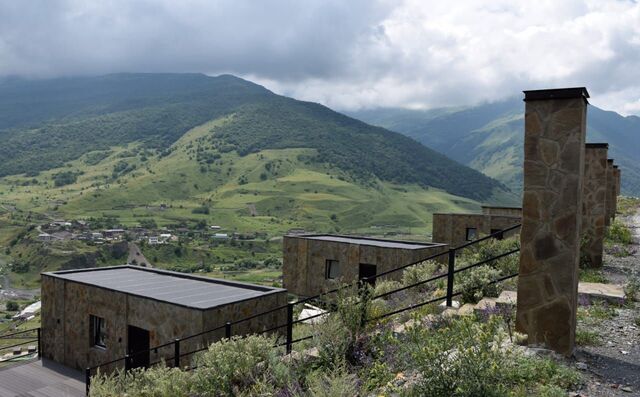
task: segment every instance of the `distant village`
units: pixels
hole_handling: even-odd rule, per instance
[[[192,229],[185,227],[181,227],[173,229],[166,228],[152,229],[141,227],[102,229],[94,229],[90,222],[82,220],[56,220],[40,226],[38,240],[42,242],[73,240],[89,241],[95,244],[100,244],[123,241],[143,242],[149,245],[158,245],[178,241],[182,238],[189,238],[196,237],[223,241],[231,239],[244,240],[251,240],[267,238],[267,234],[263,232],[241,233],[236,232],[230,233],[225,231],[224,227],[217,225],[211,225],[205,229]]]

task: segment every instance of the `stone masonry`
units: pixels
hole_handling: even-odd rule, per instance
[[[174,277],[180,277],[203,281],[212,288],[219,286],[235,286],[238,299],[204,308],[185,305],[66,279],[65,275],[73,271],[49,273],[42,273],[42,353],[44,357],[73,368],[82,369],[120,358],[127,354],[128,335],[127,331],[129,326],[141,328],[149,331],[149,342],[151,347],[157,346],[224,325],[228,321],[238,320],[287,304],[287,293],[283,289],[251,285],[143,268],[143,271]],[[265,330],[286,322],[286,308],[232,326],[232,334],[239,335]],[[225,333],[224,329],[181,340],[181,353],[188,353],[224,337]],[[106,348],[97,348],[90,343],[90,314],[105,319],[106,333]],[[170,345],[153,350],[148,357],[152,363],[165,358],[171,365],[175,346]],[[109,372],[124,365],[122,360],[115,364],[99,368],[102,372]],[[260,291],[260,295],[242,295],[244,289],[248,291]],[[180,365],[188,365],[193,356],[185,356]],[[102,269],[136,269],[132,265]],[[172,278],[167,278],[167,284],[172,285]],[[96,269],[79,270],[85,272]],[[199,291],[190,291],[195,295]]]
[[[523,218],[521,234],[521,248],[516,323],[518,331],[526,333],[530,344],[544,345],[566,356],[573,354],[575,338],[582,201],[584,155],[585,151],[587,100],[589,96],[585,88],[525,91],[524,189],[523,194]]]
[[[582,212],[581,243],[581,250],[584,260],[589,267],[602,267],[603,244],[605,229],[607,186],[607,162],[608,144],[604,143],[587,143],[585,153],[584,176]]]
[[[302,296],[312,296],[326,291],[342,283],[348,283],[358,280],[360,265],[372,266],[377,274],[405,265],[417,262],[448,249],[445,244],[423,243],[349,236],[327,235],[285,235],[283,241],[283,285],[289,292]],[[403,276],[401,271],[380,278],[398,280]],[[336,266],[334,278],[331,278],[328,269],[329,265]]]
[[[617,164],[613,166],[614,182],[615,187],[614,190],[614,208],[613,210],[614,218],[617,211],[617,198],[620,194],[621,171],[620,170]]]
[[[610,225],[614,217],[615,209],[614,211],[615,200],[616,202],[614,191],[615,193],[615,188],[614,173],[613,169],[614,161],[613,159],[607,159],[607,197],[606,212],[607,214],[605,223],[607,227]]]

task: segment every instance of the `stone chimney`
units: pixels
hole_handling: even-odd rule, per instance
[[[516,324],[518,331],[528,334],[529,344],[544,345],[566,356],[573,354],[575,339],[579,256],[586,127],[586,115],[589,95],[584,87],[577,88],[525,91],[524,189],[523,194],[523,213]]]
[[[607,209],[606,226],[610,225],[615,216],[616,195],[615,194],[616,189],[615,185],[614,166],[614,159],[608,159],[607,162]]]
[[[583,256],[586,260],[589,267],[602,267],[603,245],[605,230],[607,186],[607,167],[608,143],[586,143],[584,172],[581,239],[582,243],[581,247]]]

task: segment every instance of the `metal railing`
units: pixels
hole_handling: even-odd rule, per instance
[[[216,342],[206,343],[204,347],[197,348],[193,351],[183,352],[181,347],[188,340],[224,330],[224,338],[231,338],[233,326],[285,309],[287,319],[285,323],[254,333],[259,334],[273,332],[286,327],[285,333],[285,341],[275,346],[284,347],[287,354],[291,353],[293,344],[312,338],[312,335],[293,340],[293,325],[326,315],[326,312],[295,320],[293,318],[295,306],[311,302],[321,302],[328,303],[322,299],[339,292],[377,279],[438,258],[448,255],[447,272],[435,276],[425,280],[374,296],[372,299],[383,298],[415,287],[446,278],[447,282],[446,295],[408,306],[364,321],[371,322],[440,301],[444,301],[447,307],[451,307],[454,297],[461,295],[462,291],[454,292],[455,274],[489,263],[518,252],[518,248],[461,268],[455,269],[456,256],[458,252],[492,238],[502,237],[506,233],[517,229],[522,225],[518,224],[478,239],[427,257],[415,262],[398,267],[330,290],[319,294],[292,302],[234,321],[228,321],[223,325],[159,345],[151,348],[128,354],[123,357],[93,366],[85,369],[85,375],[86,393],[89,394],[92,373],[96,372],[102,367],[123,362],[125,371],[131,369],[134,358],[140,355],[146,355],[163,348],[173,346],[173,356],[167,357],[148,365],[155,365],[163,361],[172,363],[173,367],[180,367],[180,359],[208,349],[208,345]],[[492,281],[487,284],[498,283],[517,276],[517,272]]]
[[[37,358],[41,358],[41,328],[38,327],[6,334],[0,335],[0,341],[21,341],[19,342],[4,346],[0,346],[0,358],[9,352],[14,353],[13,349],[20,347],[21,354],[15,356],[1,361],[0,360],[0,365],[9,362],[15,362],[15,360],[22,359],[29,355],[22,354],[22,346],[36,343]]]

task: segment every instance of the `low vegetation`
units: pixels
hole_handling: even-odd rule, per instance
[[[423,313],[415,311],[403,333],[393,332],[397,322],[364,323],[363,315],[370,316],[374,308],[370,296],[373,291],[345,290],[337,301],[336,311],[322,322],[309,327],[311,339],[305,342],[304,348],[316,351],[312,356],[297,346],[297,353],[284,357],[282,348],[273,348],[278,341],[275,337],[255,336],[219,341],[193,359],[194,369],[187,371],[159,366],[146,370],[136,370],[125,377],[122,373],[95,376],[92,380],[91,397],[137,396],[263,396],[270,395],[293,396],[325,396],[390,395],[429,396],[561,396],[581,383],[579,373],[551,359],[526,354],[524,349],[510,343],[504,320],[500,315],[490,316],[485,323],[474,318],[424,317]]]

